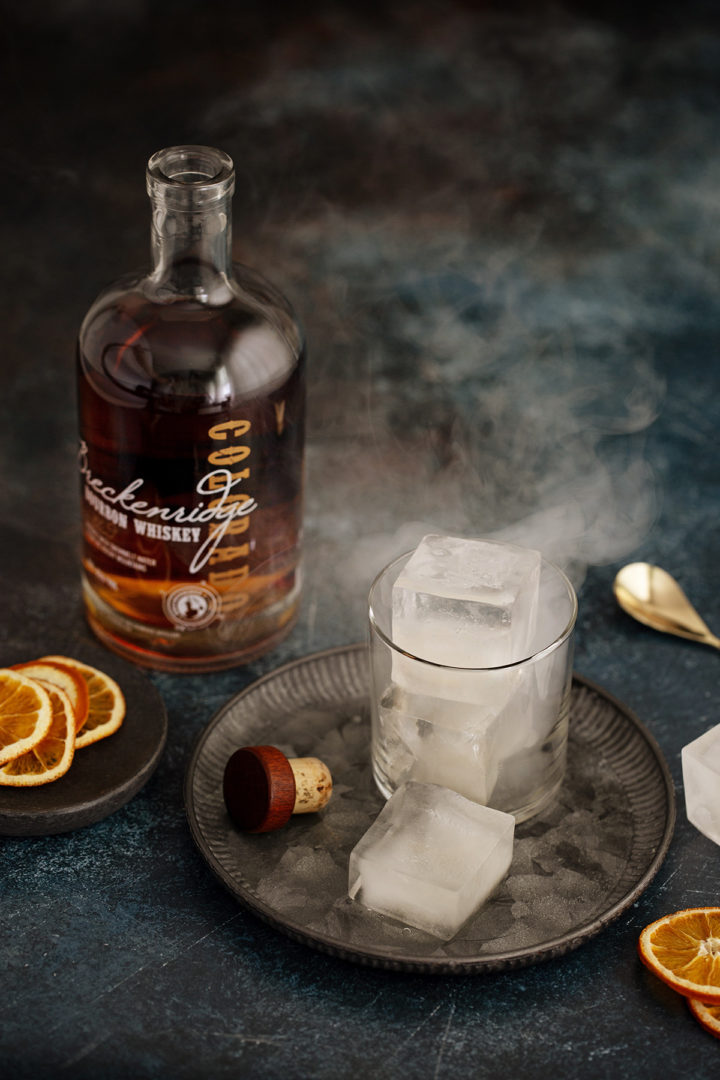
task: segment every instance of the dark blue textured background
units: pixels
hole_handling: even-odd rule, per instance
[[[40,653],[48,625],[80,629],[73,353],[76,326],[99,287],[145,260],[149,223],[142,171],[150,152],[175,142],[207,142],[224,147],[236,161],[235,255],[263,270],[290,294],[308,328],[311,360],[307,520],[307,583],[300,625],[280,648],[249,668],[201,677],[150,675],[167,700],[169,744],[155,777],[130,805],[96,826],[58,837],[2,841],[0,1054],[12,1077],[430,1077],[717,1076],[720,1046],[695,1023],[682,1000],[645,973],[634,955],[639,929],[668,910],[720,902],[720,850],[686,823],[679,748],[720,720],[719,656],[636,625],[614,605],[610,584],[622,562],[644,557],[672,571],[712,626],[720,631],[718,432],[720,417],[720,20],[712,3],[656,4],[651,20],[618,4],[411,3],[395,5],[79,2],[4,4],[3,169],[0,538],[3,637],[35,635]],[[182,779],[192,743],[219,705],[250,681],[288,659],[362,638],[366,585],[385,558],[410,542],[407,521],[484,535],[510,530],[570,561],[581,588],[576,668],[628,704],[656,735],[680,795],[678,825],[668,858],[642,899],[603,933],[565,958],[516,972],[458,979],[408,976],[355,968],[285,939],[234,904],[194,851],[182,810]]]

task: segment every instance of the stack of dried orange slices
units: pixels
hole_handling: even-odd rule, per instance
[[[125,699],[117,683],[102,671],[74,659],[62,656],[46,656],[0,670],[0,785],[26,787],[49,783],[64,775],[71,766],[75,751],[113,734],[121,725],[125,714]]]
[[[683,910],[659,919],[645,927],[640,936],[638,946],[639,956],[643,963],[668,985],[687,998],[691,1011],[705,1029],[720,1038],[720,907],[700,907]]]

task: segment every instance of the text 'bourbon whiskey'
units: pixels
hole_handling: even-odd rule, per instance
[[[234,183],[233,161],[225,154],[209,147],[181,146],[159,151],[148,162],[147,185],[152,203],[152,271],[120,280],[100,295],[83,321],[78,347],[81,494],[83,513],[83,590],[89,624],[106,645],[138,663],[167,670],[211,670],[245,662],[270,649],[292,626],[299,602],[304,430],[304,345],[290,306],[265,280],[231,261],[230,207]]]

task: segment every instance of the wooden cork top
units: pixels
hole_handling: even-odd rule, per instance
[[[332,779],[326,766],[317,758],[288,758],[277,747],[267,746],[242,747],[233,753],[226,764],[223,780],[223,794],[227,810],[234,823],[245,831],[259,833],[277,829],[285,825],[293,813],[307,813],[321,809],[328,803],[332,790]]]

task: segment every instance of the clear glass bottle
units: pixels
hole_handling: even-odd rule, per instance
[[[149,274],[124,277],[100,294],[82,323],[78,345],[81,498],[83,511],[83,590],[87,616],[94,632],[108,647],[141,664],[166,670],[208,671],[246,662],[273,647],[293,625],[299,602],[304,433],[304,341],[289,304],[254,272],[231,263],[231,201],[234,185],[233,162],[223,151],[201,146],[178,146],[159,151],[148,162],[147,187],[152,203],[152,268]]]

